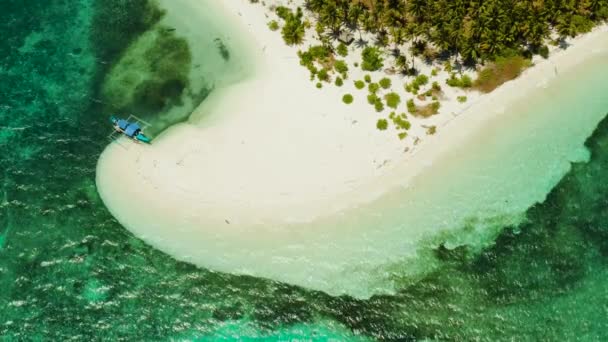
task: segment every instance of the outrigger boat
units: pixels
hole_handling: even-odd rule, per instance
[[[139,123],[117,118],[113,115],[110,120],[116,132],[118,132],[138,142],[151,143],[151,139],[144,134],[142,128]]]

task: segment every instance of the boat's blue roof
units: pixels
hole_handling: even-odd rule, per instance
[[[120,129],[124,130],[129,126],[129,122],[128,121],[123,119],[118,119],[116,123]]]
[[[125,134],[131,137],[133,137],[135,134],[136,136],[137,131],[141,130],[140,126],[136,123],[129,123],[129,124],[125,130]]]

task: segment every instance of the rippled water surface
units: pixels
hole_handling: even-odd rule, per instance
[[[603,121],[586,144],[592,154],[588,162],[576,164],[543,202],[527,210],[527,222],[518,227],[505,227],[493,246],[474,256],[463,246],[451,249],[439,247],[433,252],[440,265],[434,273],[391,296],[375,296],[368,300],[337,297],[267,280],[211,272],[177,261],[149,247],[120,226],[106,210],[97,195],[94,183],[96,160],[107,142],[107,110],[114,104],[104,102],[99,89],[105,74],[131,41],[152,24],[136,15],[147,5],[145,0],[97,2],[93,0],[65,1],[3,0],[0,4],[0,126],[0,326],[0,340],[90,340],[98,338],[130,340],[167,340],[172,338],[211,340],[259,337],[269,340],[311,339],[316,340],[512,340],[608,340],[608,154],[608,121]],[[104,26],[108,33],[125,32],[109,46],[99,31]],[[102,12],[112,11],[112,24]]]

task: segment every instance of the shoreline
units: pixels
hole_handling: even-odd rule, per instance
[[[369,115],[370,107],[359,93],[351,106],[341,103],[339,95],[350,90],[330,87],[317,90],[309,81],[306,69],[300,66],[293,48],[286,47],[280,36],[266,27],[263,9],[246,1],[231,0],[219,6],[231,20],[241,18],[240,30],[256,48],[251,57],[257,69],[250,78],[215,91],[191,116],[188,124],[179,124],[167,130],[150,146],[132,146],[126,151],[112,144],[100,157],[97,176],[98,189],[105,204],[119,221],[141,238],[179,259],[221,271],[268,277],[334,293],[348,293],[362,296],[371,293],[345,287],[346,280],[339,279],[366,239],[360,236],[345,238],[358,241],[343,259],[335,259],[338,266],[318,270],[325,275],[316,280],[305,281],[302,274],[290,275],[281,260],[307,259],[318,260],[327,259],[336,237],[349,231],[347,224],[335,225],[333,219],[343,223],[357,221],[357,211],[366,212],[365,222],[376,220],[385,201],[393,202],[421,176],[440,160],[492,122],[509,115],[505,109],[531,92],[552,84],[554,64],[559,64],[560,75],[582,62],[591,60],[590,53],[579,59],[580,54],[599,44],[597,55],[606,54],[607,25],[600,26],[590,33],[575,39],[570,47],[525,71],[520,77],[471,102],[453,117],[443,112],[432,118],[443,124],[434,136],[425,136],[418,145],[398,140],[391,134],[375,129],[376,115]],[[409,228],[404,238],[409,245],[439,230],[423,226]],[[368,270],[404,256],[389,256],[394,246],[367,267],[363,267],[356,276],[364,279]],[[253,262],[272,264],[273,270],[258,270]],[[391,285],[382,285],[366,280],[382,292],[390,291]],[[303,272],[320,268],[313,262],[304,262]],[[313,245],[314,257],[305,253]],[[193,245],[183,249],[184,240]],[[383,237],[389,232],[373,232]],[[227,252],[239,249],[233,256]]]

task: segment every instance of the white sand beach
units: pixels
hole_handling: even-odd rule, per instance
[[[487,95],[468,93],[469,102],[463,104],[456,101],[457,91],[448,88],[439,114],[427,119],[412,118],[412,128],[407,139],[399,140],[391,130],[381,131],[374,127],[379,117],[365,100],[365,93],[355,89],[351,81],[363,78],[354,69],[344,87],[326,86],[318,90],[298,60],[295,48],[286,46],[279,33],[267,29],[267,9],[244,0],[225,0],[212,5],[242,35],[243,45],[250,46],[252,75],[245,79],[222,85],[195,111],[188,122],[171,127],[149,146],[130,144],[126,149],[117,144],[110,144],[100,158],[97,171],[97,184],[102,199],[112,213],[124,226],[156,247],[176,257],[214,270],[266,277],[337,294],[345,293],[363,297],[392,290],[393,277],[387,274],[369,277],[368,272],[389,273],[380,267],[414,255],[417,241],[445,228],[448,220],[461,220],[477,209],[472,207],[452,217],[443,212],[431,219],[411,198],[428,199],[437,194],[426,187],[427,179],[417,183],[417,177],[432,175],[440,184],[450,178],[448,164],[473,138],[483,145],[481,132],[492,133],[492,127],[512,113],[511,106],[552,85],[552,80],[585,62],[608,54],[608,28],[604,26],[571,41],[569,49],[553,52],[548,60],[535,60],[536,64],[521,76]],[[192,19],[203,5],[193,0],[161,1],[178,32],[192,30],[197,21]],[[560,151],[546,157],[564,167],[511,208],[514,213],[542,198],[544,189],[568,168],[566,161],[573,159]],[[386,218],[379,209],[386,205],[406,214],[410,224],[383,230]],[[590,118],[571,140],[580,146],[599,118]],[[341,102],[344,93],[352,93],[356,99],[349,106]],[[399,75],[391,77],[396,88],[408,80]],[[427,126],[437,126],[437,134],[426,135]],[[512,184],[513,191],[530,185]],[[444,223],[435,227],[431,223],[436,219]]]

